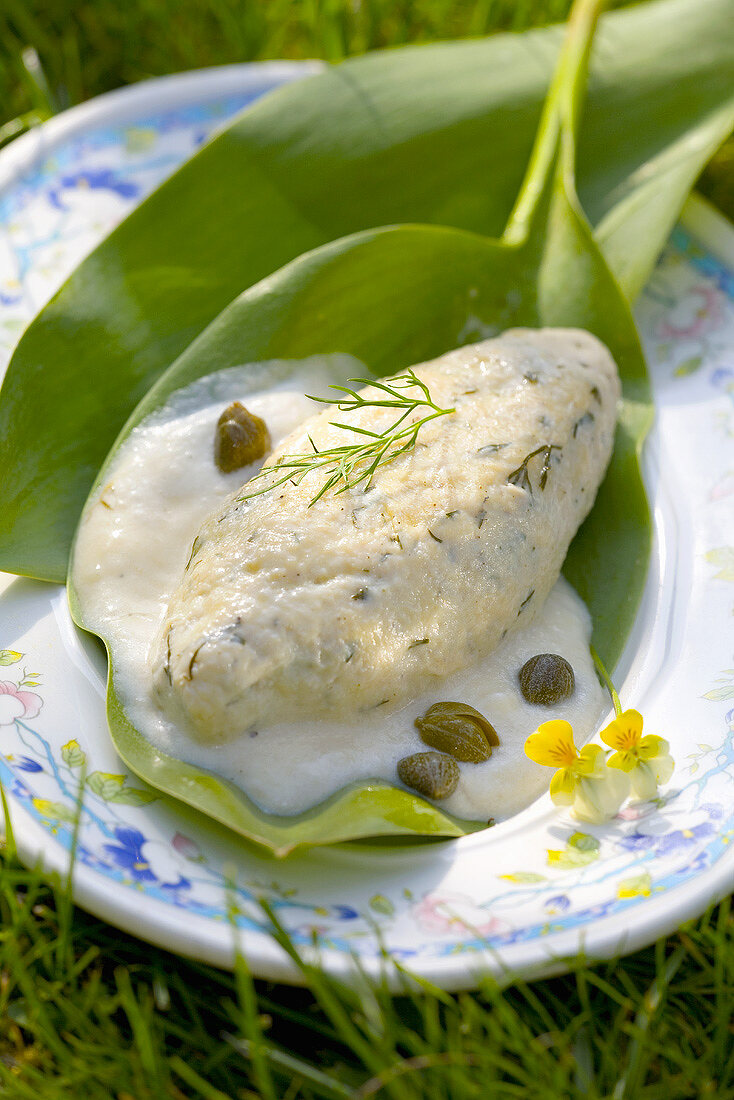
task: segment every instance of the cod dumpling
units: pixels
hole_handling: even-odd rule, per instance
[[[244,500],[241,488],[201,528],[182,579],[169,604],[153,654],[155,691],[164,709],[204,741],[223,741],[285,720],[342,716],[400,702],[488,654],[515,625],[529,620],[554,586],[572,537],[590,509],[611,455],[620,388],[616,367],[606,347],[583,330],[520,330],[454,351],[414,369],[438,405],[456,410],[422,427],[415,447],[378,468],[368,491],[362,484],[339,495],[331,491],[309,506],[324,477],[317,472]],[[330,425],[337,411],[331,406],[287,436],[270,460],[310,450],[309,435],[320,450],[350,442],[350,434]],[[394,421],[394,410],[371,407],[348,413],[349,424],[379,432]]]

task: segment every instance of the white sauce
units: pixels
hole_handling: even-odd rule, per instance
[[[442,680],[406,705],[380,708],[337,722],[320,720],[277,724],[226,744],[204,745],[166,717],[154,702],[150,653],[173,590],[179,581],[196,535],[206,517],[253,473],[258,466],[222,475],[212,459],[215,424],[225,404],[238,399],[267,423],[274,446],[315,410],[303,392],[326,394],[330,382],[365,373],[363,365],[342,355],[304,361],[294,373],[290,364],[268,364],[269,387],[252,394],[252,373],[236,367],[204,379],[175,394],[167,406],[133,431],[118,452],[105,481],[86,510],[77,538],[72,564],[73,578],[85,624],[108,640],[116,670],[116,688],[132,721],[160,750],[232,780],[265,811],[288,815],[306,810],[352,781],[380,778],[397,784],[396,763],[402,756],[427,750],[412,721],[438,700],[466,701],[487,716],[502,742],[485,764],[461,763],[458,789],[439,806],[462,818],[499,820],[516,813],[546,789],[550,773],[527,760],[521,748],[527,736],[543,721],[561,716],[572,723],[578,742],[591,736],[607,707],[589,655],[590,621],[586,607],[562,578],[531,622],[511,633],[489,657]],[[525,703],[517,685],[517,672],[527,659],[540,652],[561,653],[575,669],[576,689],[572,697],[551,708]]]

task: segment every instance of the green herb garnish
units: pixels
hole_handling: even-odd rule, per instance
[[[337,402],[338,409],[344,412],[370,407],[399,409],[399,414],[390,426],[379,433],[347,423],[332,421],[332,426],[366,437],[364,441],[320,451],[309,435],[309,441],[313,449],[311,453],[283,455],[275,463],[263,467],[247,484],[268,478],[267,485],[242,494],[237,500],[243,501],[261,495],[290,481],[297,485],[310,473],[321,470],[327,478],[309,503],[311,507],[332,487],[338,495],[364,482],[367,491],[378,468],[414,447],[421,428],[433,419],[455,412],[453,408],[442,408],[435,404],[426,385],[409,369],[406,373],[394,377],[390,384],[367,378],[350,378],[350,382],[373,387],[387,395],[384,399],[366,398],[352,388],[333,384],[330,388],[347,395]],[[433,410],[417,421],[410,423],[405,422],[419,407]],[[330,404],[330,399],[308,395],[311,400]],[[411,389],[419,391],[420,396],[404,392]],[[270,477],[282,471],[282,476]]]

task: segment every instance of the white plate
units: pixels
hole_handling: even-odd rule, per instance
[[[368,971],[379,971],[382,945],[419,974],[449,989],[473,986],[480,970],[528,975],[552,972],[581,948],[591,957],[609,956],[650,942],[731,889],[734,875],[734,655],[731,638],[734,595],[734,230],[699,200],[691,201],[637,309],[652,372],[658,416],[646,453],[646,480],[655,512],[656,540],[652,567],[637,626],[617,674],[624,704],[643,711],[646,729],[668,738],[678,764],[673,780],[658,803],[631,806],[607,828],[581,827],[555,810],[547,797],[492,831],[428,847],[330,848],[274,862],[207,822],[184,815],[163,799],[136,806],[137,779],[126,774],[109,742],[104,719],[104,663],[96,646],[80,638],[70,622],[63,588],[2,576],[0,586],[0,776],[7,790],[21,856],[59,871],[66,868],[83,754],[89,773],[73,892],[79,904],[125,929],[172,950],[225,966],[232,964],[232,933],[226,917],[227,883],[236,874],[238,918],[251,967],[260,976],[297,982],[299,973],[266,932],[256,897],[266,896],[293,937],[307,950],[315,934],[322,963],[334,973],[348,973],[356,953]],[[0,343],[6,360],[25,325],[84,254],[218,125],[264,89],[305,72],[298,64],[236,66],[148,82],[72,110],[16,142],[0,156]]]

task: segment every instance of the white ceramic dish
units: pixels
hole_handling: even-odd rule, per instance
[[[473,986],[482,970],[501,976],[550,973],[579,951],[600,958],[639,947],[695,915],[734,886],[734,675],[731,640],[734,573],[734,229],[700,200],[691,201],[637,309],[656,392],[657,422],[646,450],[645,473],[655,516],[656,538],[652,567],[636,628],[617,673],[624,705],[643,711],[646,730],[668,738],[678,765],[673,780],[657,803],[628,806],[608,828],[579,827],[544,799],[497,828],[453,842],[417,847],[340,846],[273,861],[214,826],[161,799],[145,802],[111,747],[104,719],[104,661],[97,647],[73,628],[60,587],[0,576],[0,766],[22,858],[61,872],[67,865],[82,759],[88,773],[73,890],[78,903],[120,927],[167,948],[227,967],[233,960],[232,930],[226,919],[227,881],[235,874],[241,937],[255,974],[295,982],[299,973],[267,933],[257,897],[266,896],[293,937],[334,973],[348,973],[355,953],[369,972],[381,969],[381,944],[418,974],[450,989]],[[220,123],[265,89],[306,72],[311,66],[266,64],[226,68],[148,82],[77,107],[16,142],[0,155],[0,354],[6,362],[24,326],[84,254]]]

